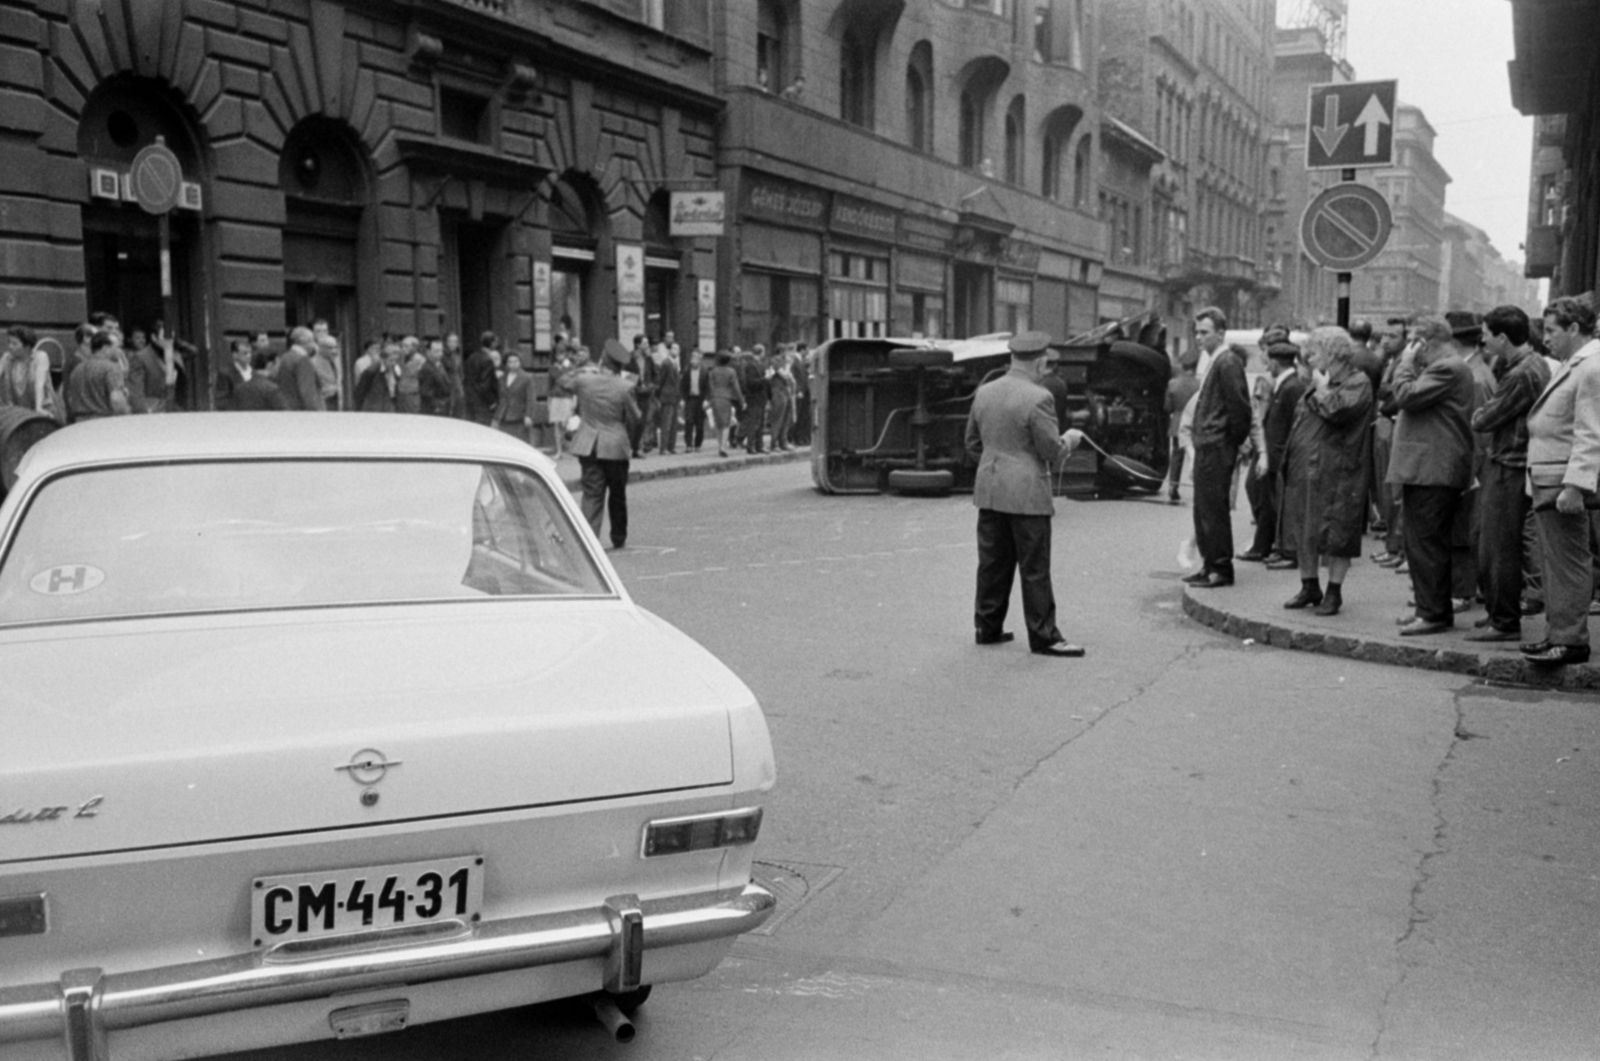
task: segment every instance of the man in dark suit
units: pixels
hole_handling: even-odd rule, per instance
[[[1024,332],[1010,339],[1011,370],[980,387],[974,396],[965,434],[965,448],[979,463],[972,496],[979,511],[977,533],[979,551],[975,611],[976,642],[981,645],[1009,642],[1014,636],[1003,629],[1015,572],[1021,572],[1023,608],[1031,652],[1054,657],[1081,657],[1086,650],[1065,640],[1058,628],[1051,576],[1051,547],[1054,506],[1049,468],[1067,456],[1084,437],[1075,428],[1060,435],[1052,395],[1040,383],[1050,336],[1041,332]]]
[[[315,339],[311,329],[297,326],[290,332],[288,348],[277,360],[273,378],[290,410],[325,411],[320,382],[311,359],[311,353],[315,346]]]
[[[624,366],[631,361],[630,352],[613,338],[605,342],[601,368],[586,366],[572,369],[560,376],[559,385],[576,396],[580,426],[574,434],[569,448],[579,459],[582,477],[582,511],[596,534],[600,534],[603,513],[609,514],[611,542],[616,549],[624,548],[628,531],[626,490],[632,447],[629,424],[642,418],[633,393],[633,383],[620,376]]]
[[[1293,545],[1278,540],[1280,506],[1283,492],[1282,477],[1286,450],[1297,407],[1305,392],[1305,384],[1294,369],[1301,349],[1286,340],[1270,343],[1266,350],[1271,372],[1271,391],[1263,414],[1262,425],[1268,469],[1261,481],[1255,536],[1250,550],[1238,558],[1286,566],[1283,561],[1295,561]]]
[[[1243,353],[1225,345],[1226,317],[1219,308],[1207,307],[1196,316],[1196,342],[1213,356],[1195,401],[1192,431],[1194,454],[1193,483],[1193,519],[1196,543],[1203,567],[1182,581],[1199,588],[1220,588],[1234,585],[1234,551],[1230,494],[1239,448],[1250,436],[1253,415]]]
[[[486,426],[490,424],[499,399],[498,363],[499,359],[498,339],[494,332],[486,331],[481,335],[478,347],[463,362],[463,382],[465,406],[468,419]]]
[[[655,424],[658,450],[663,453],[677,453],[677,423],[681,396],[678,361],[664,344],[655,351],[654,360],[656,415]]]
[[[1404,517],[1404,549],[1409,563],[1416,613],[1399,626],[1402,637],[1438,633],[1453,627],[1451,532],[1465,493],[1472,483],[1473,442],[1470,419],[1475,399],[1473,374],[1452,343],[1452,328],[1442,317],[1424,317],[1412,329],[1413,341],[1401,355],[1393,376],[1393,400],[1398,410],[1387,479],[1401,488]]]

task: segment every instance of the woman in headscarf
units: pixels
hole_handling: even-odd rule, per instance
[[[1371,380],[1356,364],[1357,348],[1346,330],[1325,326],[1311,332],[1298,370],[1308,389],[1296,412],[1285,459],[1283,547],[1297,549],[1302,584],[1300,592],[1284,604],[1289,609],[1312,607],[1318,616],[1337,615],[1342,605],[1342,586],[1353,558],[1360,554],[1366,518],[1372,423],[1375,415],[1375,400]],[[1329,568],[1326,591],[1319,583],[1319,563]]]

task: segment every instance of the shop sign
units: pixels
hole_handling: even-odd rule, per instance
[[[553,345],[551,302],[552,287],[551,266],[549,262],[534,261],[532,268],[533,305],[534,327],[534,349],[540,351],[552,350]]]
[[[641,245],[616,244],[616,269],[617,299],[619,303],[630,303],[643,304],[645,300],[644,249]]]
[[[833,232],[888,242],[895,240],[898,225],[898,212],[867,201],[837,194],[833,198],[830,227]]]
[[[899,216],[899,242],[906,246],[944,253],[948,252],[955,235],[955,229],[953,225],[929,218],[906,214]]]
[[[1037,271],[1040,259],[1041,248],[1037,245],[1018,240],[1008,239],[1003,242],[998,259],[998,264],[1017,270],[1032,272]]]
[[[820,229],[825,226],[827,218],[827,195],[821,190],[774,178],[756,176],[746,173],[742,181],[743,197],[741,207],[741,219],[761,219],[785,225]]]
[[[690,191],[686,192],[671,192],[670,197],[669,233],[674,238],[683,237],[720,236],[724,234],[726,218],[726,197],[723,191]]]
[[[704,354],[709,354],[716,349],[716,281],[711,279],[700,279],[697,284],[698,326],[698,347]]]
[[[617,309],[618,337],[625,347],[631,348],[635,337],[646,334],[645,307],[641,304],[619,304]]]

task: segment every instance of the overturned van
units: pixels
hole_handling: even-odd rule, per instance
[[[813,350],[810,359],[813,406],[812,470],[816,488],[828,494],[870,493],[941,494],[971,491],[977,466],[964,449],[965,428],[974,393],[982,383],[1008,370],[1008,333],[963,340],[893,339],[834,339]],[[1123,324],[1052,345],[1053,371],[1067,386],[1064,429],[1078,426],[1090,439],[1053,472],[1055,494],[1080,497],[1116,497],[1157,491],[1167,470],[1169,451],[1165,395],[1172,368],[1165,353],[1127,337],[1136,334],[1159,343],[1160,337]]]

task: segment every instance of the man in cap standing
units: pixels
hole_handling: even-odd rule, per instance
[[[1239,559],[1286,566],[1281,562],[1294,560],[1296,545],[1281,539],[1279,533],[1285,457],[1290,433],[1298,406],[1307,388],[1295,369],[1301,353],[1299,346],[1288,341],[1286,331],[1284,337],[1265,346],[1271,375],[1262,423],[1267,472],[1260,480],[1260,502],[1257,512],[1255,536],[1250,550],[1240,555]]]
[[[1010,339],[1010,371],[980,387],[974,397],[965,435],[966,450],[979,461],[973,497],[979,511],[977,531],[979,557],[975,609],[976,642],[981,645],[1005,643],[1014,637],[1003,629],[1015,572],[1021,571],[1023,609],[1032,653],[1062,658],[1084,656],[1085,649],[1067,642],[1057,627],[1051,572],[1053,499],[1049,467],[1066,457],[1084,438],[1075,428],[1060,435],[1053,398],[1041,383],[1050,336],[1041,332],[1024,332]]]
[[[580,459],[583,513],[598,537],[602,528],[602,513],[609,514],[612,547],[624,549],[628,531],[626,488],[632,451],[629,425],[641,419],[633,392],[633,384],[621,377],[622,368],[632,360],[632,354],[614,338],[605,341],[601,368],[584,366],[571,369],[559,378],[559,386],[575,395],[580,423],[569,448]]]

